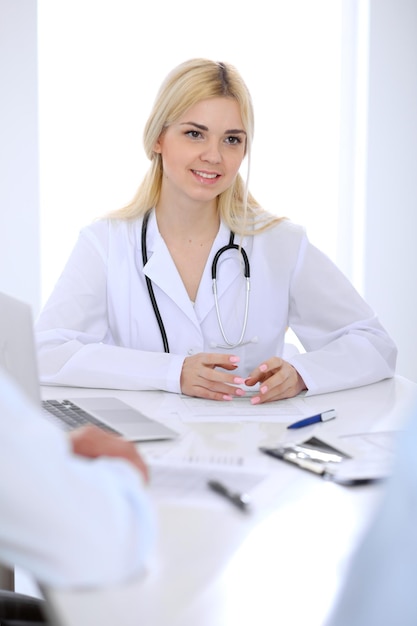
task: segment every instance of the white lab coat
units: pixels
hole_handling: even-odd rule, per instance
[[[392,626],[396,624],[403,626],[417,626],[416,582],[417,578],[417,459],[415,452],[417,443],[417,403],[409,416],[404,431],[400,434],[396,449],[396,459],[391,477],[385,485],[381,503],[378,507],[372,520],[361,539],[351,560],[346,579],[331,615],[326,623],[327,626]]]
[[[72,454],[66,434],[45,419],[38,409],[28,402],[17,387],[0,368],[0,509],[1,513],[0,534],[0,561],[13,567],[18,566],[28,571],[40,582],[57,587],[91,587],[114,585],[130,579],[142,571],[154,544],[156,521],[139,472],[124,459],[111,458],[89,459]]]
[[[211,265],[216,251],[229,241],[229,232],[225,225],[221,225],[208,259],[194,305],[190,300],[170,254],[158,230],[154,212],[149,219],[147,237],[148,261],[144,269],[141,254],[141,218],[133,221],[98,221],[82,230],[79,239],[55,288],[36,323],[41,382],[49,384],[125,389],[158,389],[180,393],[180,375],[185,356],[203,352],[223,352],[240,355],[240,365],[235,374],[245,377],[266,359],[283,352],[286,329],[291,327],[307,352],[288,357],[304,379],[310,395],[368,384],[393,375],[396,361],[396,347],[372,311],[332,262],[309,242],[302,228],[286,220],[261,234],[244,238],[243,245],[250,260],[251,284],[248,321],[244,345],[231,349],[220,348],[224,343],[219,329],[212,291]],[[218,288],[220,312],[227,337],[232,340],[240,336],[245,308],[245,282],[239,253],[235,250],[222,255],[218,264]],[[170,354],[164,353],[161,336],[146,285],[145,274],[151,279],[169,342]]]

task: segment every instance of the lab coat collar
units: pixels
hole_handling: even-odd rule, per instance
[[[154,210],[148,220],[146,240],[148,261],[144,267],[144,273],[152,282],[169,296],[194,323],[197,323],[192,305],[180,276],[177,270],[167,247],[159,232]]]
[[[230,232],[226,225],[221,224],[208,258],[206,267],[204,271],[194,305],[190,300],[167,247],[159,232],[156,219],[154,210],[149,218],[147,232],[147,243],[148,261],[145,266],[144,271],[151,281],[166,293],[198,327],[201,322],[214,307],[214,300],[212,286],[211,268],[214,257],[218,250],[229,243]],[[240,264],[231,262],[227,264],[227,272],[221,269],[222,263],[229,258],[236,258],[237,251],[227,251],[218,262],[218,298],[228,289],[230,285],[242,271]],[[247,244],[244,240],[243,245]]]

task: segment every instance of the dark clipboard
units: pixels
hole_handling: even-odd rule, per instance
[[[312,437],[302,443],[290,443],[271,447],[265,446],[259,447],[260,451],[267,455],[282,461],[293,464],[301,469],[311,472],[325,479],[341,485],[350,486],[361,485],[386,479],[389,473],[387,468],[378,464],[368,463],[362,459],[354,459],[350,456],[316,437]]]

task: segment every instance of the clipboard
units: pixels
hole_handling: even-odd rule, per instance
[[[260,451],[272,457],[295,465],[301,469],[311,472],[325,479],[341,485],[350,486],[361,485],[386,479],[390,473],[390,466],[386,459],[380,457],[370,458],[353,458],[346,453],[322,441],[316,436],[302,443],[288,443],[272,447],[259,447]]]

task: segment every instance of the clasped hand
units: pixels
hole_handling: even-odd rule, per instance
[[[239,362],[239,357],[233,355],[210,353],[201,353],[185,358],[180,381],[182,393],[191,396],[216,400],[227,400],[245,395],[245,390],[238,386],[244,384],[250,387],[260,383],[259,393],[251,398],[251,403],[255,404],[293,397],[306,388],[304,381],[296,369],[288,362],[278,357],[272,357],[253,370],[246,379],[232,374]]]

